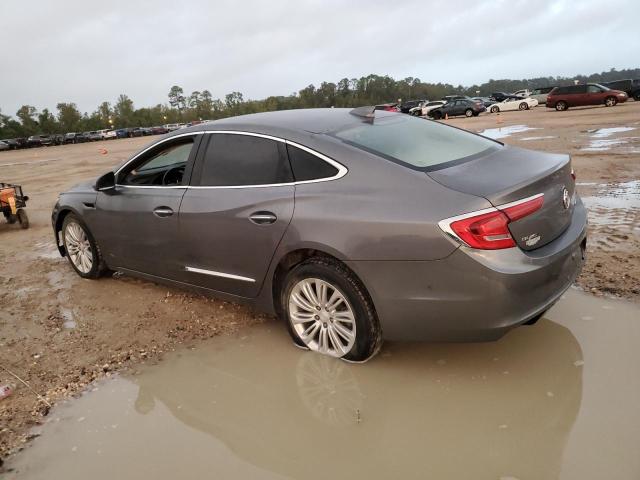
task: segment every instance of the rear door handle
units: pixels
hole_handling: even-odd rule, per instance
[[[162,207],[158,207],[153,210],[154,215],[158,216],[159,217],[167,217],[172,216],[174,212],[171,208],[163,206]]]
[[[250,221],[254,223],[260,225],[267,224],[271,224],[276,223],[277,217],[274,213],[266,211],[261,211],[253,213],[249,217]]]

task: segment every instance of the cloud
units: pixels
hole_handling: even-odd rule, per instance
[[[121,92],[129,95],[138,107],[166,102],[166,95],[172,84],[182,85],[186,91],[209,89],[216,98],[240,90],[247,99],[289,94],[309,84],[361,76],[371,73],[388,74],[398,78],[412,76],[427,81],[468,85],[494,78],[522,78],[549,75],[569,75],[636,66],[632,54],[640,49],[640,40],[633,16],[635,1],[622,0],[616,4],[614,15],[602,1],[584,0],[580,2],[546,1],[439,1],[409,0],[392,3],[380,0],[328,1],[205,1],[180,2],[160,0],[152,2],[66,0],[58,2],[2,0],[0,42],[4,46],[0,79],[0,109],[11,116],[23,103],[53,109],[58,101],[75,101],[83,111],[93,111],[102,100],[114,101]]]

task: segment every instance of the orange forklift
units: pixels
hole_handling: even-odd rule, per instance
[[[0,210],[9,224],[14,224],[17,220],[20,224],[21,228],[25,229],[29,227],[29,220],[25,208],[29,197],[24,195],[20,185],[9,184],[0,182]]]

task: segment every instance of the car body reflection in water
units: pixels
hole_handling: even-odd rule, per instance
[[[424,476],[434,478],[460,478],[475,472],[474,478],[498,478],[513,472],[526,472],[532,478],[557,478],[565,445],[580,405],[582,389],[581,349],[569,329],[544,319],[534,328],[515,331],[497,343],[452,345],[389,345],[377,359],[365,365],[354,365],[288,347],[288,341],[276,328],[260,327],[238,346],[238,341],[184,354],[163,368],[153,369],[133,380],[140,386],[135,410],[146,415],[161,401],[182,423],[220,439],[240,458],[263,469],[296,478],[326,478],[328,465],[342,478],[390,478]]]

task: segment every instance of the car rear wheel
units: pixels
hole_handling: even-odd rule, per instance
[[[465,110],[465,116],[468,117],[472,117],[473,115],[473,111],[472,109],[469,109]]]
[[[519,104],[519,110],[527,110],[529,107],[527,103],[525,102],[523,102]]]
[[[490,110],[491,112],[492,113],[498,113],[500,111],[499,108],[500,107],[494,106],[493,107],[492,106]]]
[[[565,101],[560,101],[556,103],[555,108],[558,111],[563,111],[567,110],[568,106]]]
[[[605,104],[607,107],[611,107],[616,105],[617,103],[617,99],[614,97],[607,97],[605,100]]]
[[[84,223],[75,215],[71,213],[65,217],[62,228],[62,238],[68,260],[78,275],[84,278],[98,278],[106,269],[99,249],[92,235]]]
[[[438,120],[442,119],[442,113],[439,111],[434,111],[436,112],[432,112],[431,116],[436,120]]]
[[[365,361],[377,353],[382,343],[381,332],[373,305],[364,287],[354,274],[343,265],[335,260],[320,257],[308,259],[292,269],[285,278],[281,299],[282,310],[285,314],[289,332],[297,345],[330,356],[356,362]]]

